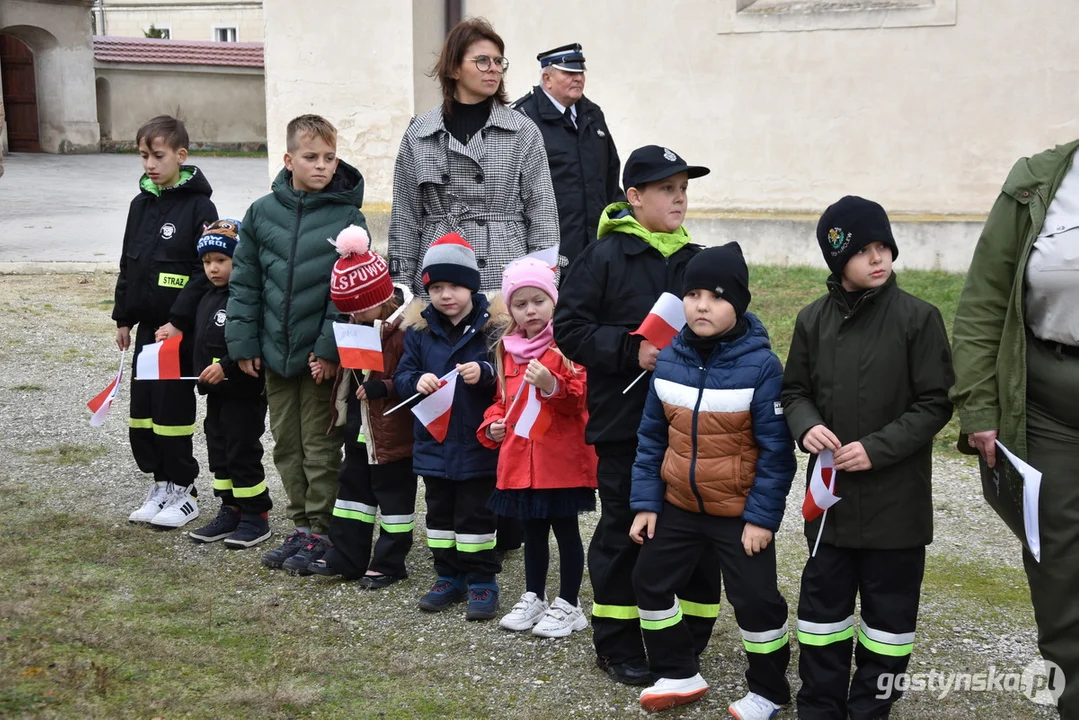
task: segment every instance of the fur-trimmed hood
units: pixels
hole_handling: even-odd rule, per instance
[[[481,293],[474,293],[472,297],[474,306],[481,306],[481,312],[486,311],[490,315],[482,328],[486,333],[507,327],[510,318],[507,307],[501,293],[493,293],[489,298]],[[427,332],[430,328],[428,315],[424,312],[430,305],[429,301],[415,298],[406,306],[401,325],[402,329],[412,328],[420,332]]]

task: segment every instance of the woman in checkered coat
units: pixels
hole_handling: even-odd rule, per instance
[[[498,291],[505,264],[527,253],[559,244],[559,220],[542,134],[528,117],[509,109],[503,79],[508,63],[504,56],[504,43],[485,20],[472,18],[455,26],[448,36],[435,70],[443,91],[444,103],[409,123],[396,160],[389,237],[390,270],[395,282],[407,283],[418,297],[426,297],[420,272],[423,255],[433,242],[452,230],[463,236],[475,249],[481,276],[481,292]]]

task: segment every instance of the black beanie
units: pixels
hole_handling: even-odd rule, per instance
[[[893,236],[888,216],[883,207],[877,203],[857,196],[845,196],[825,210],[819,221],[816,232],[819,245],[829,269],[837,276],[841,275],[850,258],[871,242],[880,242],[891,248],[893,260],[898,257],[898,248]]]
[[[683,280],[683,297],[691,291],[702,289],[710,290],[733,306],[739,319],[747,310],[751,300],[748,269],[738,242],[731,242],[723,246],[704,249],[698,253],[687,263]]]

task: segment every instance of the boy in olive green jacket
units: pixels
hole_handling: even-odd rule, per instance
[[[932,440],[952,416],[948,393],[952,378],[947,334],[938,308],[899,289],[891,265],[898,252],[887,214],[879,204],[848,195],[827,209],[818,223],[817,238],[829,268],[828,293],[799,312],[784,374],[782,404],[791,433],[802,449],[812,453],[810,471],[832,452],[834,459],[832,490],[840,499],[823,517],[815,516],[808,498],[803,511],[810,548],[821,535],[815,554],[808,559],[802,575],[797,624],[802,685],[797,697],[798,717],[804,720],[847,718],[854,720],[885,717],[900,693],[884,692],[879,682],[905,672],[912,652],[926,546],[932,541]],[[854,612],[857,597],[861,599],[860,626],[855,633]],[[856,633],[855,676],[850,680],[850,657]]]
[[[289,500],[286,514],[296,527],[280,547],[263,555],[263,565],[309,575],[308,564],[321,558],[329,546],[327,534],[336,494],[343,436],[340,427],[326,433],[331,426],[332,388],[339,360],[331,323],[338,315],[329,299],[331,270],[338,256],[330,241],[349,225],[367,226],[360,208],[365,184],[359,171],[336,158],[336,128],[318,115],[303,115],[288,123],[285,167],[273,182],[272,192],[256,201],[246,213],[235,253],[225,331],[229,353],[249,375],[264,369],[271,430],[275,442],[274,460]]]

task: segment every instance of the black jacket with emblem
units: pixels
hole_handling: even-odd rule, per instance
[[[829,510],[821,541],[841,548],[904,549],[929,544],[932,539],[932,440],[951,418],[953,407],[947,396],[953,380],[949,343],[939,309],[899,289],[894,274],[882,287],[867,291],[851,308],[839,282],[834,276],[828,280],[828,293],[800,311],[784,372],[782,402],[792,435],[799,443],[810,428],[823,423],[844,445],[860,441],[873,466],[871,470],[855,473],[837,472],[834,488],[841,500]],[[816,540],[820,518],[805,525],[806,537]],[[810,474],[817,457],[811,455],[809,467]]]
[[[176,326],[185,333],[193,332],[193,367],[196,375],[215,362],[220,363],[227,379],[215,385],[198,383],[198,391],[202,394],[212,393],[237,397],[257,397],[262,393],[264,380],[262,370],[257,378],[248,375],[239,368],[237,361],[228,357],[225,336],[226,310],[229,297],[229,286],[217,287],[208,282],[208,289],[199,300],[195,313],[190,317],[176,317],[181,322]]]
[[[570,269],[561,286],[554,316],[555,343],[565,355],[588,369],[588,419],[585,442],[594,445],[621,445],[624,452],[635,452],[637,434],[650,384],[645,377],[626,394],[622,392],[642,372],[637,359],[642,337],[630,334],[638,328],[662,293],[670,292],[680,297],[686,264],[702,248],[690,242],[666,258],[639,235],[607,230],[614,222],[605,222],[597,241],[587,247]],[[612,216],[625,213],[616,206],[609,211]]]
[[[577,112],[577,127],[556,108],[543,90],[537,86],[528,94],[511,105],[534,121],[542,133],[558,209],[561,239],[560,252],[571,264],[587,246],[596,240],[600,216],[606,205],[625,199],[620,186],[620,162],[615,145],[601,108],[583,95],[575,105]]]
[[[131,202],[124,236],[112,318],[119,327],[131,327],[141,322],[151,323],[156,327],[172,321],[175,316],[192,316],[199,301],[210,285],[197,252],[197,244],[204,227],[218,219],[217,210],[210,198],[212,190],[203,173],[196,166],[181,166],[181,180],[176,186],[160,189],[145,174],[140,181],[141,192]]]

